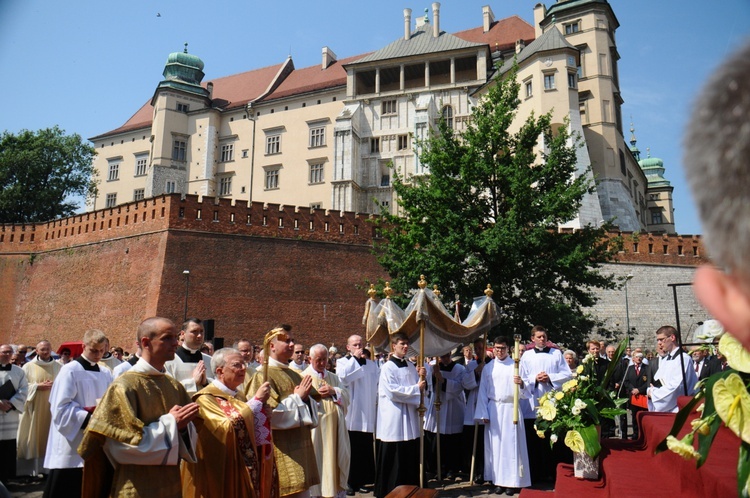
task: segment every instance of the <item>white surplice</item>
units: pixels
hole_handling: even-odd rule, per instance
[[[350,405],[346,415],[347,430],[371,433],[375,433],[376,409],[380,371],[376,363],[370,360],[365,360],[365,364],[361,366],[355,357],[344,357],[337,360],[336,367],[336,374],[350,393]]]
[[[427,374],[429,398],[425,401],[427,405],[427,411],[425,416],[424,429],[434,433],[438,432],[438,417],[439,419],[439,433],[444,434],[457,434],[463,431],[466,402],[464,390],[468,388],[464,383],[466,379],[464,366],[453,362],[451,370],[441,370],[441,374],[444,380],[445,390],[440,386],[433,385],[433,371],[439,366],[431,364],[427,366]],[[435,403],[439,394],[440,400],[439,416]]]
[[[398,360],[402,367],[392,358],[380,368],[378,412],[376,439],[387,442],[409,441],[420,437],[419,418],[417,408],[420,403],[419,377],[415,366],[406,360]]]
[[[563,383],[571,379],[572,375],[571,371],[559,349],[547,348],[540,350],[534,348],[524,352],[520,359],[519,370],[520,376],[528,388],[531,395],[528,399],[521,402],[522,412],[525,419],[536,419],[536,409],[538,405],[538,400],[545,393],[553,389],[561,389]],[[545,371],[549,377],[549,382],[542,383],[536,382],[536,375]]]
[[[9,380],[15,390],[15,394],[8,399],[13,408],[6,412],[0,412],[0,440],[15,440],[17,435],[19,420],[19,415],[23,412],[28,392],[28,385],[25,374],[21,367],[11,364],[11,370],[0,370],[0,385],[4,385]]]
[[[174,359],[166,362],[164,366],[166,373],[176,379],[183,385],[190,397],[205,386],[198,386],[192,376],[193,371],[197,366],[199,362],[184,362],[177,353]],[[214,377],[211,368],[211,356],[201,352],[201,357],[205,367],[206,384],[210,384]],[[180,347],[192,353],[194,351],[180,345]]]
[[[661,387],[650,387],[648,391],[650,395],[648,405],[649,411],[662,412],[671,412],[676,413],[678,410],[677,399],[685,394],[679,351],[676,347],[670,354],[671,359],[668,360],[666,356],[659,361],[659,368],[653,378],[653,383],[661,382]],[[696,384],[698,380],[691,357],[683,351],[685,377],[687,385],[687,395],[694,394]]]
[[[504,360],[494,359],[484,367],[478,392],[475,419],[479,423],[489,420],[485,428],[484,478],[497,486],[516,488],[527,487],[531,485],[527,447],[521,408],[519,402],[518,424],[513,423],[514,394],[516,385],[513,381],[514,371],[514,360],[509,356]],[[528,384],[524,384],[524,389],[519,388],[519,398],[528,399],[531,395]]]
[[[84,425],[90,414],[83,407],[94,407],[103,395],[113,379],[110,371],[102,366],[99,372],[85,370],[78,360],[74,360],[63,366],[53,385],[50,396],[50,408],[52,415],[52,421],[45,456],[44,467],[48,469],[61,469],[83,467],[83,461],[77,450],[83,436]]]

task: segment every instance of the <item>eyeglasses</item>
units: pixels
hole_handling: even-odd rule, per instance
[[[305,352],[303,351],[295,351],[294,354],[302,354]]]
[[[495,346],[494,349],[499,350],[506,350],[509,349],[505,346]]]
[[[7,351],[0,351],[0,354],[7,355],[5,354],[9,355],[13,354],[13,351],[11,350]]]

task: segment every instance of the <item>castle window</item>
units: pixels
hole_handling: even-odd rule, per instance
[[[278,154],[281,152],[280,147],[280,137],[279,133],[274,135],[270,135],[266,137],[266,152],[265,150],[266,155]]]
[[[394,98],[393,100],[386,100],[381,103],[381,115],[396,114],[397,112],[397,102]]]
[[[405,150],[409,149],[409,135],[405,134],[398,136],[398,150]]]
[[[136,164],[135,171],[135,176],[145,176],[147,172],[148,155],[139,155],[135,157]]]
[[[576,73],[569,72],[568,75],[568,87],[572,89],[576,89],[577,87],[577,78]]]
[[[580,21],[575,21],[577,22],[566,24],[564,26],[565,34],[567,35],[576,33],[580,31]]]
[[[310,132],[309,147],[321,147],[326,145],[325,138],[325,127],[318,127],[310,128]]]
[[[454,117],[453,106],[447,105],[442,108],[442,116],[445,121],[446,125],[449,129],[454,129]]]
[[[268,190],[279,189],[279,167],[274,167],[266,169],[265,174],[265,189]]]
[[[165,186],[165,193],[167,194],[171,194],[176,192],[176,182],[174,181],[166,181]]]
[[[222,176],[219,181],[219,196],[226,196],[231,195],[231,188],[232,176]]]
[[[144,199],[145,195],[145,189],[141,188],[139,189],[135,189],[134,191],[133,200],[136,201],[140,201]]]
[[[323,183],[324,179],[324,163],[315,163],[314,164],[310,164],[309,168],[309,183],[314,184]]]
[[[182,103],[178,102],[177,105],[177,111],[183,113],[188,113],[189,111],[189,104]]]
[[[117,194],[115,193],[110,193],[106,195],[106,202],[105,207],[107,208],[111,208],[116,206],[117,202]]]
[[[186,141],[179,139],[173,139],[173,146],[172,159],[176,161],[186,161]]]
[[[556,87],[555,80],[555,76],[554,72],[549,74],[544,74],[544,89],[547,90],[554,90]]]
[[[229,143],[230,144],[225,144],[221,145],[221,162],[228,162],[234,160],[234,155],[233,144]]]
[[[530,80],[526,82],[525,83],[525,95],[528,99],[529,98],[533,96],[533,88],[532,81]]]
[[[662,224],[663,222],[662,214],[661,210],[651,210],[651,224],[655,225],[658,224]]]
[[[374,154],[375,153],[379,153],[380,151],[380,138],[378,137],[374,137],[370,139],[370,152]]]
[[[119,172],[120,160],[110,161],[108,171],[108,181],[114,181],[119,180]]]

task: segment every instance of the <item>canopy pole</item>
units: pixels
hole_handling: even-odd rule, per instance
[[[424,489],[424,468],[425,464],[424,457],[424,418],[426,410],[424,400],[425,388],[420,389],[420,403],[418,409],[420,420],[420,487]],[[418,358],[418,363],[417,367],[419,372],[424,372],[424,350],[425,328],[425,323],[423,317],[418,317],[420,326],[420,348]],[[418,284],[420,292],[424,292],[426,285],[425,275],[421,275]],[[426,381],[426,374],[420,374],[420,380]]]

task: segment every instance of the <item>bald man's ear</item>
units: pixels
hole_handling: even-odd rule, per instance
[[[696,272],[694,280],[694,293],[711,315],[723,325],[726,330],[739,340],[746,349],[750,351],[750,292],[747,285],[735,275],[729,275],[712,266],[702,266]]]

